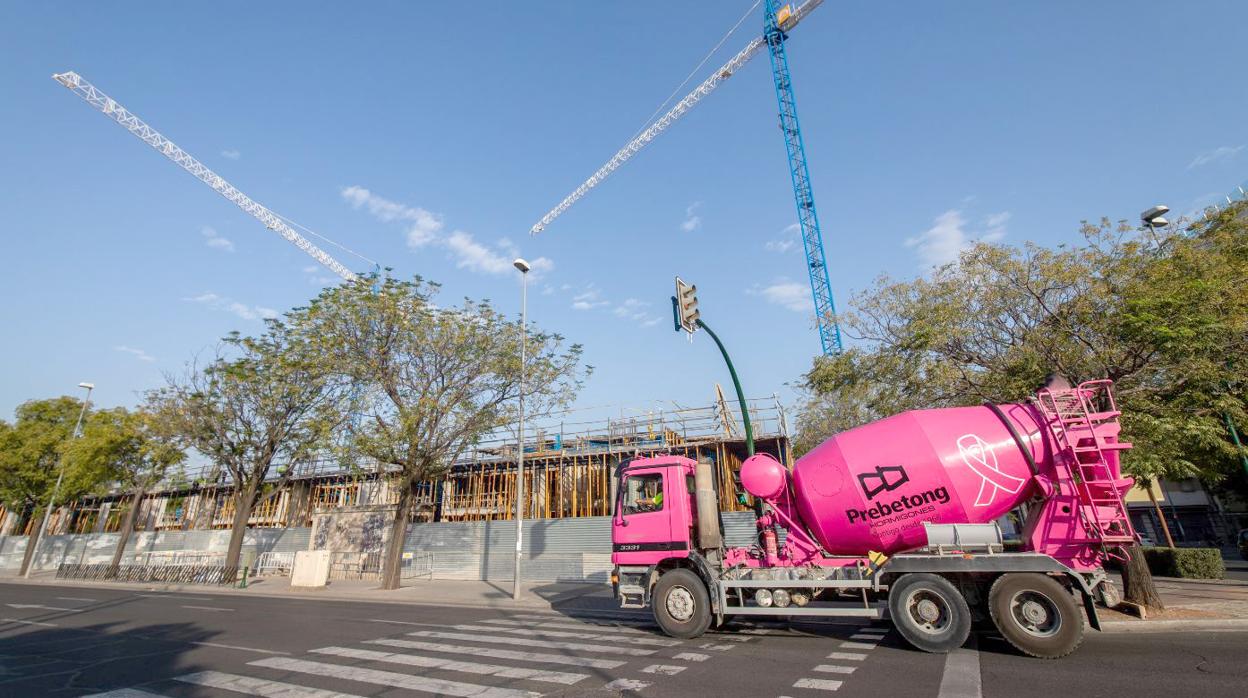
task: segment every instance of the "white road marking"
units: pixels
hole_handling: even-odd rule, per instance
[[[837,652],[829,653],[826,658],[844,661],[861,661],[867,658],[866,654],[859,653]]]
[[[422,626],[432,626],[436,624],[392,620],[386,619],[369,619],[369,622],[374,622],[405,625]]]
[[[133,688],[123,688],[102,693],[90,694],[82,698],[165,698],[161,694],[157,694]]]
[[[882,635],[859,633],[850,636],[850,640],[869,640],[877,642],[882,639]]]
[[[969,648],[958,648],[947,655],[939,691],[938,698],[980,698],[982,694],[982,684],[979,655],[972,642]]]
[[[832,665],[817,665],[814,669],[814,671],[826,673],[850,674],[857,668],[852,666]]]
[[[706,643],[698,646],[701,649],[720,651],[725,651],[733,649],[736,645],[726,644]]]
[[[539,647],[550,649],[561,649],[578,650],[592,652],[625,654],[635,656],[648,656],[654,654],[657,650],[609,645],[602,645],[573,642],[559,642],[517,637],[483,635],[467,633],[452,633],[436,631],[415,631],[407,634],[411,636],[456,640]]]
[[[81,609],[77,609],[56,607],[37,604],[16,604],[10,603],[6,606],[16,609],[37,609],[60,612],[80,612]]]
[[[674,655],[673,659],[684,661],[693,661],[700,662],[705,661],[710,658],[710,655],[688,652],[687,652]]]
[[[43,622],[39,622],[26,620],[7,618],[0,618],[0,622],[7,623],[11,623],[31,625],[46,627],[58,627],[56,624]]]
[[[877,643],[871,643],[847,641],[840,643],[840,647],[846,649],[850,649],[869,650],[877,647]]]
[[[233,612],[235,609],[218,607],[201,606],[191,605],[181,605],[182,608],[198,610],[225,612]]]
[[[204,671],[175,677],[175,680],[200,686],[223,689],[248,695],[272,698],[360,698],[359,696],[309,687],[215,671]]]
[[[326,677],[336,678],[449,696],[483,698],[540,698],[540,694],[535,692],[473,684],[357,667],[323,663],[291,658],[270,658],[251,662],[249,665]]]
[[[498,632],[541,637],[591,640],[663,647],[672,647],[682,644],[680,640],[671,639],[648,636],[630,636],[621,637],[616,634],[546,630],[534,630],[523,628],[503,628],[487,626],[462,624],[451,626],[455,630],[471,631]]]
[[[211,597],[201,597],[170,594],[135,593],[134,595],[137,596],[151,598],[166,598],[178,600],[187,600],[210,601],[215,599]]]
[[[239,646],[207,642],[192,642],[189,644],[218,648],[258,653],[274,655],[289,655],[289,652]]]
[[[613,669],[625,665],[627,661],[583,657],[470,646],[392,639],[365,640],[365,644],[373,644],[410,649],[470,655],[493,658],[588,667],[592,668]]]
[[[842,684],[842,681],[803,678],[796,681],[792,686],[796,688],[805,688],[821,690],[834,691],[838,690]]]
[[[96,602],[95,599],[80,597],[55,597],[59,600],[65,600],[87,602]]]
[[[467,673],[571,685],[590,677],[585,674],[503,666],[433,657],[340,647],[335,646],[310,650],[312,653],[323,654],[350,658]]]
[[[614,691],[618,692],[625,691],[641,691],[650,686],[650,683],[632,679],[627,679],[621,678],[613,681],[605,685],[603,689],[609,691]]]
[[[687,667],[675,665],[665,665],[657,664],[655,665],[650,665],[642,669],[641,668],[642,673],[670,675],[674,675],[679,673]]]
[[[496,619],[489,619],[480,622],[498,625],[515,626],[528,629],[535,628],[543,628],[559,630],[586,630],[590,629],[609,630],[613,632],[617,632],[652,635],[652,633],[637,626],[575,623],[545,622],[536,623],[512,620]]]

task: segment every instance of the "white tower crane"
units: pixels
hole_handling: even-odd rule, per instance
[[[305,252],[319,263],[348,281],[353,281],[358,277],[331,256],[302,236],[284,222],[280,216],[248,197],[200,162],[75,72],[70,71],[51,76],[57,81],[194,176]]]

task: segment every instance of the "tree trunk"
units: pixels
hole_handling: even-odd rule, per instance
[[[391,590],[400,588],[401,574],[402,554],[413,497],[413,483],[405,476],[401,481],[400,494],[391,528],[389,540],[386,547],[383,564],[382,589]]]
[[[253,478],[244,488],[236,491],[235,496],[235,508],[229,544],[225,561],[225,568],[239,568],[241,550],[251,512],[255,502],[260,482],[257,478]]]
[[[1145,607],[1149,612],[1156,612],[1163,611],[1165,607],[1157,590],[1140,545],[1136,544],[1131,546],[1128,550],[1129,560],[1123,565],[1124,599],[1129,602]]]
[[[1159,504],[1152,487],[1152,482],[1147,489],[1149,498],[1155,509],[1166,540],[1169,547],[1173,549],[1175,545],[1163,511]]]
[[[108,577],[115,577],[123,556],[124,550],[133,531],[136,517],[145,493],[144,488],[138,486],[134,493],[130,509],[127,513],[119,533],[119,537],[110,566]]]

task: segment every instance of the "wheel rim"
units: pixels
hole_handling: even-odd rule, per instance
[[[944,632],[953,624],[953,612],[951,606],[946,598],[933,590],[924,588],[911,591],[905,598],[905,611],[912,625],[921,632],[931,635],[938,635]]]
[[[684,586],[674,586],[669,590],[665,602],[665,606],[668,613],[672,618],[680,622],[686,622],[693,617],[695,604],[692,592]]]
[[[1015,623],[1025,632],[1035,637],[1049,637],[1058,633],[1062,625],[1061,614],[1055,602],[1044,594],[1034,590],[1024,590],[1012,595],[1010,602],[1010,610]]]

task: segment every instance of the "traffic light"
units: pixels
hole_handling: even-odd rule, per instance
[[[696,286],[687,284],[676,276],[676,295],[673,299],[676,328],[677,332],[682,330],[691,334],[698,329],[698,321],[700,314],[697,307]]]

